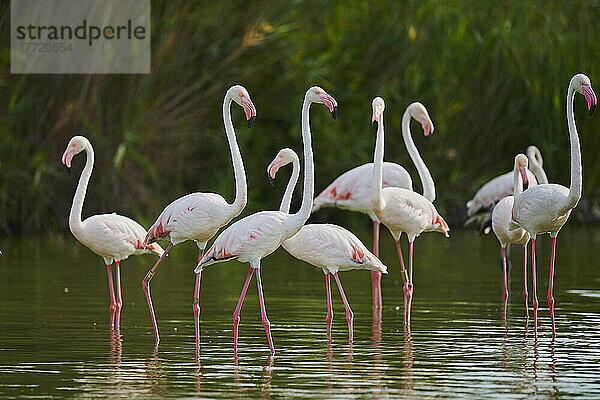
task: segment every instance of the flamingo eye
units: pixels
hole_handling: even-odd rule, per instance
[[[74,143],[71,145],[74,147],[77,145]]]
[[[278,157],[283,158],[285,156],[282,154]]]

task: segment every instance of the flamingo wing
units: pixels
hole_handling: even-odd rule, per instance
[[[145,243],[151,243],[160,238],[171,236],[173,244],[188,239],[197,239],[201,241],[206,241],[215,234],[219,227],[230,221],[226,219],[223,223],[224,212],[228,205],[221,195],[210,193],[203,193],[199,192],[186,195],[177,199],[171,203],[164,209],[155,222],[150,228],[145,236]]]
[[[113,213],[97,215],[88,218],[82,223],[86,237],[85,244],[98,254],[106,258],[111,258],[117,260],[121,260],[125,259],[132,254],[148,252],[154,252],[161,256],[164,251],[158,244],[144,244],[144,240],[146,233],[145,229],[138,223],[130,218]]]
[[[373,163],[367,163],[352,169],[339,176],[324,190],[315,198],[312,213],[323,207],[338,205],[344,208],[348,208],[353,210],[367,213],[371,211],[370,199],[373,167]],[[412,182],[409,174],[403,167],[395,163],[385,162],[383,173],[383,187],[400,187],[412,190]]]
[[[339,226],[331,224],[310,224],[304,226],[299,232],[283,244],[287,251],[295,257],[316,266],[329,268],[335,272],[339,269],[353,269],[357,268],[374,269],[387,273],[387,267],[373,255],[357,237],[349,231]]]
[[[225,229],[217,238],[213,244],[205,253],[196,270],[197,273],[203,268],[212,264],[234,258],[238,258],[242,262],[259,259],[269,254],[277,249],[282,241],[286,239],[286,233],[282,226],[289,214],[277,211],[263,211],[248,216],[237,221]]]

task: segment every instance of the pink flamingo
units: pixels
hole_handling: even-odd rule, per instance
[[[226,93],[223,103],[223,119],[232,158],[235,178],[236,192],[234,203],[229,204],[220,194],[200,192],[192,193],[177,199],[168,205],[161,213],[146,235],[144,243],[151,243],[160,238],[168,238],[170,242],[164,253],[146,275],[142,281],[142,287],[146,296],[155,333],[156,343],[160,341],[158,329],[150,292],[150,282],[159,266],[171,248],[179,243],[189,240],[194,240],[199,248],[198,262],[200,260],[207,242],[219,229],[241,213],[247,203],[247,187],[244,167],[231,117],[231,106],[232,100],[244,109],[249,130],[256,115],[256,110],[247,91],[243,86],[234,85]],[[199,298],[201,275],[197,273],[192,306],[194,315],[194,320],[196,343],[199,344],[199,319],[200,311]]]
[[[323,270],[325,277],[327,304],[327,335],[330,339],[333,316],[330,282],[330,275],[333,275],[338,287],[346,312],[350,342],[353,337],[353,313],[347,300],[337,272],[355,269],[369,270],[387,274],[387,267],[374,255],[367,248],[353,233],[340,226],[329,224],[306,224],[295,235],[283,242],[284,249],[297,259],[307,262]],[[299,176],[299,160],[297,154],[289,148],[283,148],[267,168],[269,178],[272,183],[279,168],[292,162],[293,170],[280,206],[279,212],[289,213],[291,198]]]
[[[235,258],[242,262],[247,262],[251,265],[236,308],[233,315],[234,323],[234,351],[237,355],[237,346],[239,315],[247,289],[253,274],[256,273],[262,320],[272,355],[275,353],[270,330],[270,323],[267,316],[263,295],[260,271],[261,259],[275,251],[281,244],[299,231],[309,217],[312,206],[313,188],[314,183],[313,158],[309,120],[309,108],[312,103],[324,104],[330,111],[335,120],[337,113],[337,101],[318,86],[313,86],[305,94],[302,111],[302,133],[305,163],[303,196],[301,208],[297,213],[293,214],[280,211],[263,211],[252,214],[237,221],[224,230],[218,237],[200,261],[194,272],[199,273],[209,265]]]
[[[78,241],[103,258],[107,267],[110,298],[110,328],[119,330],[122,305],[120,274],[120,261],[127,259],[131,255],[137,255],[153,252],[162,257],[164,250],[157,244],[143,244],[146,230],[139,224],[130,218],[113,213],[91,216],[82,221],[81,218],[83,203],[91,175],[94,163],[94,151],[88,139],[82,136],[74,136],[70,141],[62,157],[62,163],[70,170],[73,157],[84,150],[87,157],[85,166],[80,177],[70,212],[69,221],[70,230]],[[116,264],[116,298],[113,286],[111,267],[113,260]]]
[[[373,244],[373,252],[375,256],[379,257],[379,241],[380,221],[373,210],[371,199],[373,168],[373,163],[367,163],[350,170],[339,176],[324,190],[314,200],[313,213],[322,207],[332,206],[359,212],[369,215],[373,222],[374,239]],[[433,179],[429,171],[421,157],[413,141],[410,129],[410,121],[412,117],[421,123],[425,138],[429,138],[434,129],[433,124],[425,108],[419,103],[413,103],[407,107],[402,120],[402,131],[404,143],[411,158],[417,169],[423,188],[423,196],[433,203],[435,199],[435,187]],[[383,177],[382,181],[383,187],[397,187],[412,190],[412,179],[406,170],[398,164],[390,162],[383,162]],[[372,283],[373,308],[378,308],[382,307],[381,282],[381,272],[372,270],[371,275]]]
[[[582,169],[580,145],[573,110],[573,103],[576,92],[584,96],[591,116],[597,104],[597,98],[591,86],[590,78],[583,74],[575,74],[570,81],[567,93],[567,120],[570,139],[571,157],[571,182],[569,188],[556,184],[543,184],[529,188],[515,198],[512,213],[511,230],[522,228],[531,235],[532,245],[533,299],[535,325],[537,333],[537,317],[538,303],[536,290],[535,241],[538,234],[549,233],[551,238],[551,255],[548,292],[547,297],[550,311],[553,335],[555,335],[553,288],[556,242],[557,236],[581,197],[582,185]]]
[[[382,189],[384,145],[384,137],[383,114],[385,107],[384,99],[377,97],[372,101],[373,113],[372,121],[374,130],[378,133],[374,155],[373,181],[371,198],[373,210],[380,221],[388,228],[396,242],[404,283],[403,287],[405,304],[404,311],[404,321],[410,328],[410,314],[413,291],[413,241],[423,232],[432,231],[441,232],[448,238],[449,226],[439,214],[430,200],[414,191],[396,187],[387,187]],[[408,235],[409,247],[409,272],[408,276],[404,265],[400,244],[400,238],[402,231]],[[419,112],[426,113],[425,107],[420,105]],[[419,120],[428,120],[423,115]]]
[[[524,279],[524,288],[523,293],[525,302],[527,317],[529,317],[528,308],[527,277],[527,244],[531,236],[524,229],[509,230],[509,226],[511,219],[512,208],[514,203],[514,197],[522,193],[523,189],[523,184],[528,184],[528,158],[523,154],[519,154],[515,157],[513,175],[514,187],[513,191],[514,195],[510,195],[503,198],[497,203],[493,210],[491,219],[492,223],[492,228],[501,246],[503,272],[504,286],[504,318],[506,322],[507,302],[509,296],[507,278],[507,262],[506,247],[511,243],[518,243],[522,245],[524,249],[523,263]]]
[[[496,204],[505,197],[513,194],[513,171],[509,171],[492,179],[481,187],[476,193],[473,198],[466,203],[468,220],[464,224],[468,225],[475,221],[482,232],[488,234],[490,229],[491,212]],[[547,177],[543,167],[543,159],[540,151],[537,147],[532,145],[527,148],[527,155],[529,167],[526,171],[530,187],[531,186],[548,183]]]

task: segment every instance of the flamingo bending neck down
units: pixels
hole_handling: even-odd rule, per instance
[[[263,211],[252,214],[235,222],[221,233],[197,265],[195,272],[199,273],[206,267],[215,263],[235,258],[242,262],[247,262],[251,265],[248,274],[233,316],[234,322],[234,350],[237,354],[237,344],[239,316],[245,295],[252,276],[256,272],[258,290],[262,320],[272,355],[275,353],[270,330],[270,323],[267,316],[263,295],[260,271],[261,259],[275,251],[283,242],[298,232],[309,217],[313,201],[314,170],[312,145],[309,118],[309,108],[312,103],[324,104],[330,111],[335,120],[337,113],[337,101],[318,86],[309,88],[305,95],[302,110],[302,135],[304,151],[304,182],[302,204],[300,209],[295,215],[279,211]]]
[[[223,101],[223,119],[232,159],[235,178],[236,192],[234,203],[230,204],[219,194],[202,192],[192,193],[177,199],[168,205],[161,213],[152,227],[148,230],[144,243],[151,243],[158,239],[168,238],[170,242],[164,254],[149,271],[142,281],[142,287],[146,296],[155,334],[156,344],[160,341],[159,333],[150,291],[150,282],[164,258],[173,246],[188,240],[194,240],[199,248],[198,262],[201,258],[207,241],[215,235],[219,229],[241,213],[247,202],[247,191],[246,176],[231,117],[231,105],[232,101],[239,105],[244,109],[249,130],[256,115],[256,110],[247,91],[243,86],[235,85],[227,91]],[[194,320],[196,343],[199,344],[199,317],[200,313],[199,298],[201,275],[197,273],[192,305],[194,316]]]
[[[127,217],[116,214],[102,214],[89,217],[82,221],[81,219],[83,203],[94,165],[94,152],[91,144],[88,139],[82,136],[74,136],[70,141],[62,157],[62,162],[70,171],[72,158],[84,150],[87,157],[85,166],[81,174],[70,212],[69,221],[70,230],[78,241],[103,258],[107,267],[110,298],[110,305],[109,309],[111,329],[119,330],[122,304],[120,277],[120,261],[127,259],[131,255],[138,255],[152,252],[162,256],[165,251],[157,244],[143,244],[146,230],[135,221]],[[113,285],[111,267],[113,260],[116,264],[116,297]]]
[[[550,263],[549,284],[547,297],[550,311],[553,335],[555,335],[553,288],[556,243],[556,239],[560,230],[566,222],[573,208],[575,208],[581,196],[582,186],[582,170],[580,145],[573,110],[574,94],[579,93],[585,97],[590,115],[591,116],[597,104],[597,98],[591,86],[590,78],[583,74],[575,74],[570,81],[567,93],[567,119],[570,141],[570,158],[571,180],[569,188],[556,184],[544,184],[529,188],[515,198],[512,213],[511,230],[522,228],[531,235],[532,243],[533,301],[535,326],[537,334],[537,316],[538,304],[536,289],[535,242],[537,234],[550,233],[552,246]]]
[[[374,255],[367,248],[354,234],[342,227],[331,224],[306,224],[295,235],[283,242],[284,249],[297,259],[307,262],[321,269],[325,275],[327,310],[326,322],[327,326],[327,338],[331,339],[331,328],[333,317],[330,282],[330,276],[333,275],[338,287],[345,308],[349,332],[349,341],[353,340],[353,314],[338,275],[338,271],[345,271],[355,269],[369,270],[387,274],[387,267]],[[299,176],[299,160],[297,154],[289,148],[281,149],[267,169],[269,180],[273,183],[278,169],[292,162],[293,170],[280,206],[279,212],[289,213],[291,198]]]
[[[529,316],[528,309],[527,276],[527,245],[531,235],[522,229],[513,230],[509,230],[509,225],[511,221],[511,214],[515,197],[522,193],[523,189],[523,184],[528,184],[527,168],[528,166],[528,158],[523,154],[519,154],[515,157],[514,164],[513,177],[514,195],[506,196],[494,207],[491,218],[492,224],[492,228],[501,246],[504,287],[504,319],[506,324],[507,305],[509,294],[508,289],[507,260],[506,247],[511,243],[518,243],[522,245],[524,249],[523,265],[524,277],[524,288],[523,292],[525,303],[527,317]]]
[[[384,99],[377,97],[373,101],[373,127],[377,134],[374,156],[373,180],[371,199],[373,209],[378,218],[390,231],[396,243],[401,265],[404,284],[403,288],[404,294],[404,319],[408,329],[410,325],[410,314],[413,291],[413,277],[412,273],[413,257],[413,242],[422,232],[433,231],[440,232],[449,238],[449,228],[447,224],[437,211],[431,201],[414,191],[395,187],[382,188],[384,145],[384,137],[383,114],[385,107]],[[409,242],[409,274],[405,269],[400,246],[400,237],[402,232],[407,233]]]
[[[372,207],[371,199],[373,168],[373,163],[367,163],[346,172],[337,178],[315,198],[313,213],[322,207],[332,206],[359,212],[369,215],[373,222],[373,252],[375,256],[379,257],[379,242],[380,222]],[[413,141],[410,129],[410,119],[414,118],[421,123],[425,138],[429,138],[435,129],[425,107],[420,103],[416,102],[407,106],[402,119],[402,129],[403,139],[407,150],[418,172],[423,188],[423,196],[433,203],[435,196],[435,186],[432,176],[420,155]],[[382,183],[383,187],[399,187],[412,191],[412,179],[406,170],[398,164],[390,162],[384,162]],[[382,307],[381,284],[381,273],[377,271],[371,271],[373,307],[378,308]]]

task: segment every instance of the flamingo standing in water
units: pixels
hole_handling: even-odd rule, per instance
[[[371,199],[373,168],[374,163],[367,163],[346,172],[337,178],[315,198],[313,212],[323,207],[332,206],[359,212],[369,215],[373,222],[374,239],[373,244],[373,252],[375,256],[379,257],[379,242],[380,222],[372,207]],[[402,120],[402,131],[404,143],[411,158],[417,169],[423,188],[423,196],[431,202],[435,201],[435,187],[433,179],[427,167],[421,157],[413,141],[410,129],[410,121],[412,117],[421,123],[425,138],[429,138],[434,129],[433,124],[425,108],[419,103],[413,103],[407,107]],[[383,187],[397,187],[412,190],[412,179],[406,170],[398,164],[390,162],[383,162],[383,177],[382,181]],[[381,275],[379,271],[371,271],[373,307],[378,308],[382,307]]]
[[[403,287],[404,295],[404,320],[408,328],[410,327],[410,314],[413,291],[413,240],[423,232],[432,231],[441,232],[448,238],[449,226],[439,214],[430,200],[414,191],[396,187],[390,187],[382,188],[383,172],[384,140],[383,114],[385,107],[384,99],[377,97],[372,101],[373,113],[373,129],[377,132],[377,137],[374,155],[373,181],[371,198],[373,210],[380,221],[388,228],[396,242],[404,283]],[[404,264],[400,244],[400,238],[402,231],[408,235],[409,247],[409,273],[407,274]],[[419,112],[427,113],[424,107]],[[422,115],[421,119],[426,120]]]
[[[252,214],[237,221],[224,230],[218,237],[197,265],[195,272],[199,273],[206,267],[215,263],[235,258],[242,262],[247,262],[251,265],[233,316],[234,322],[234,352],[237,352],[238,325],[240,319],[239,315],[247,289],[253,274],[256,272],[257,283],[262,321],[265,330],[272,356],[275,352],[270,331],[270,323],[267,316],[263,295],[260,271],[260,265],[261,259],[275,251],[281,244],[299,231],[309,217],[313,201],[314,169],[313,162],[313,155],[309,122],[309,108],[312,103],[324,104],[330,111],[335,120],[337,113],[337,101],[318,86],[313,86],[305,94],[302,111],[302,135],[305,159],[303,197],[300,210],[295,214],[279,211],[263,211]]]
[[[513,194],[513,172],[509,171],[492,179],[481,187],[476,193],[473,198],[466,203],[468,220],[465,222],[465,226],[475,223],[479,226],[479,230],[486,234],[490,231],[491,213],[496,204],[505,197]],[[529,169],[526,170],[529,184],[530,186],[549,183],[543,167],[543,159],[540,150],[535,146],[532,145],[527,148],[527,154]]]
[[[571,159],[571,182],[569,188],[556,184],[543,184],[529,188],[515,198],[512,213],[511,230],[522,228],[531,235],[532,245],[533,299],[535,325],[537,333],[537,317],[538,303],[536,290],[535,241],[538,234],[549,233],[551,238],[551,255],[548,292],[547,297],[550,311],[553,335],[555,335],[553,288],[556,244],[557,235],[565,223],[581,197],[582,185],[582,169],[580,145],[573,110],[573,105],[575,93],[579,93],[585,97],[590,115],[591,116],[597,104],[597,98],[591,86],[590,78],[583,74],[575,74],[570,81],[567,93],[567,120],[570,139]]]
[[[381,273],[387,273],[387,267],[351,232],[339,226],[331,224],[306,224],[295,235],[283,242],[284,249],[297,259],[307,262],[323,270],[325,277],[327,308],[327,335],[330,339],[333,316],[330,282],[330,275],[333,275],[338,287],[346,312],[350,342],[353,338],[353,313],[347,300],[337,272],[358,269],[377,271]],[[291,198],[299,176],[299,160],[297,154],[289,148],[281,149],[267,169],[269,180],[273,183],[278,169],[292,162],[293,171],[282,199],[279,211],[289,213]]]
[[[494,208],[492,214],[492,228],[501,246],[504,287],[504,318],[506,322],[507,303],[509,295],[508,289],[507,260],[506,247],[511,243],[518,243],[522,245],[524,249],[523,263],[524,277],[524,288],[523,292],[526,309],[527,318],[529,317],[528,308],[527,275],[527,245],[531,235],[522,229],[513,230],[509,230],[509,225],[511,221],[511,214],[514,201],[514,197],[522,193],[524,184],[529,184],[527,171],[528,165],[528,158],[523,154],[519,154],[515,157],[513,175],[514,195],[507,196],[500,200]]]
[[[241,213],[247,203],[247,187],[244,167],[231,117],[231,105],[232,101],[241,106],[244,110],[249,130],[256,115],[256,110],[247,91],[243,86],[234,85],[226,93],[223,103],[223,119],[232,157],[236,188],[235,201],[231,205],[219,194],[202,192],[192,193],[177,199],[171,203],[164,209],[150,229],[145,237],[144,243],[151,243],[158,239],[168,238],[170,242],[165,252],[142,280],[142,287],[146,296],[154,329],[157,345],[160,339],[150,292],[150,282],[159,266],[172,247],[179,243],[189,240],[194,240],[199,248],[198,262],[200,260],[207,242],[219,229]],[[200,313],[199,298],[201,275],[197,273],[192,306],[194,317],[196,343],[199,344],[199,317]]]
[[[91,175],[94,163],[94,151],[88,139],[82,136],[74,136],[70,141],[62,157],[62,163],[70,170],[73,157],[84,150],[87,157],[85,166],[80,177],[70,212],[69,221],[70,230],[78,241],[103,258],[107,267],[110,298],[110,305],[109,309],[111,329],[120,329],[120,317],[122,306],[120,275],[120,261],[127,259],[131,255],[138,255],[152,252],[162,256],[165,251],[157,244],[147,244],[143,243],[147,231],[133,219],[113,213],[91,216],[82,221],[81,218],[83,203]],[[116,297],[113,285],[111,267],[113,260],[116,264]]]

